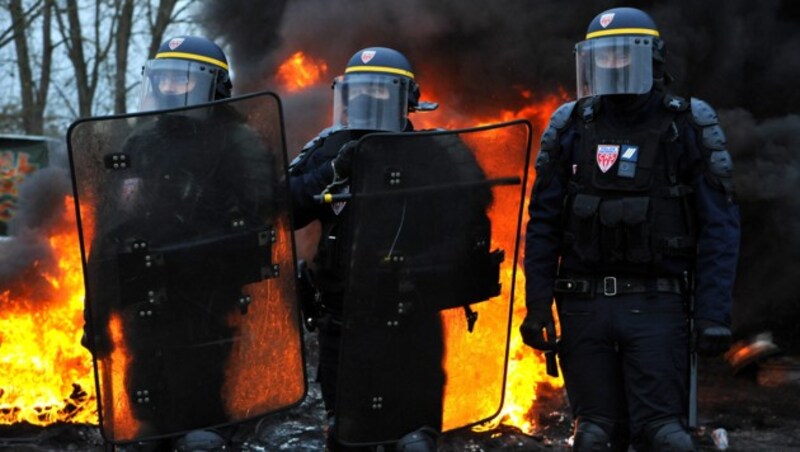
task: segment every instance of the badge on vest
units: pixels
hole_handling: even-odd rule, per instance
[[[617,176],[624,178],[635,178],[636,170],[639,152],[639,147],[637,146],[623,145],[621,151],[620,162],[617,171]]]
[[[347,201],[339,201],[331,204],[331,207],[335,215],[339,215],[345,207],[347,203]],[[349,193],[350,189],[349,184],[342,189],[339,193]]]
[[[605,174],[614,164],[618,157],[620,149],[620,145],[602,144],[597,145],[596,157],[596,161],[601,171]]]

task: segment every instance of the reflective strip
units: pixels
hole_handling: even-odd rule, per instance
[[[604,36],[623,35],[638,34],[651,35],[657,37],[661,37],[658,31],[653,29],[641,28],[621,28],[619,29],[602,30],[589,33],[588,32],[585,39],[590,39]]]
[[[190,53],[180,52],[164,52],[156,54],[155,58],[159,59],[164,58],[179,58],[193,60],[213,64],[224,69],[224,70],[228,71],[228,66],[225,62],[209,57]]]
[[[395,74],[402,75],[409,78],[414,79],[414,75],[412,72],[400,69],[390,67],[378,66],[354,66],[346,68],[345,73],[357,72],[373,72],[390,73]]]

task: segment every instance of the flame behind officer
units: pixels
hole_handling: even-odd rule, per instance
[[[344,242],[349,222],[350,210],[346,201],[323,205],[312,199],[324,191],[334,194],[348,192],[352,156],[357,140],[368,133],[413,131],[413,127],[408,117],[410,112],[436,109],[436,104],[419,101],[420,93],[411,64],[405,56],[396,50],[382,47],[369,47],[356,52],[350,59],[343,75],[334,79],[333,126],[324,130],[306,145],[289,167],[295,230],[301,228],[316,220],[320,221],[322,229],[315,258],[315,287],[320,303],[321,318],[316,320],[319,327],[320,360],[318,376],[329,421],[333,421],[337,387],[337,372],[342,331],[342,316],[346,279],[348,245]],[[415,432],[408,435],[406,442],[432,444],[432,436],[421,432]],[[328,446],[340,451],[343,446],[329,434]]]
[[[198,107],[231,96],[227,59],[221,49],[207,38],[181,35],[163,42],[154,58],[144,64],[140,111],[199,106],[192,110],[136,116],[138,122],[115,151],[131,161],[128,167],[105,177],[104,200],[97,208],[95,237],[88,263],[94,325],[109,325],[111,315],[121,311],[123,335],[128,358],[124,387],[132,401],[135,394],[149,393],[146,403],[130,403],[130,413],[139,425],[138,431],[121,439],[147,438],[140,446],[181,450],[221,450],[232,429],[193,430],[236,420],[228,412],[223,388],[227,381],[226,368],[238,329],[230,320],[231,315],[240,315],[243,285],[259,279],[247,276],[255,265],[238,268],[230,262],[248,262],[248,256],[264,250],[248,245],[231,245],[228,238],[261,230],[274,210],[272,149],[265,149],[263,142],[233,105],[227,104]],[[157,269],[159,276],[143,276],[117,262],[127,262],[127,243],[138,239],[155,248],[179,250],[185,258],[164,258],[171,263]],[[135,291],[122,289],[143,281],[161,289],[149,291],[169,296],[169,303],[152,296],[150,312],[160,319],[155,328],[138,316],[129,314],[138,304],[117,302]],[[112,345],[108,328],[96,328],[93,352],[100,360],[107,360]],[[148,439],[190,430],[178,439]],[[173,350],[187,350],[176,357]],[[191,384],[185,382],[186,375],[192,375]],[[244,225],[235,231],[231,224]],[[208,249],[225,250],[228,255]]]
[[[530,202],[525,255],[527,317],[520,328],[525,343],[542,351],[557,349],[575,422],[574,450],[626,450],[629,440],[639,450],[695,450],[686,426],[689,349],[686,302],[694,296],[698,351],[711,355],[723,352],[730,342],[730,315],[739,237],[739,213],[733,200],[732,163],[716,113],[706,102],[695,98],[688,100],[666,93],[665,47],[655,23],[645,12],[631,8],[615,8],[599,14],[589,25],[585,40],[575,46],[578,101],[563,104],[553,115],[543,137],[536,165],[537,175]],[[561,340],[556,344],[551,304],[555,295],[561,327]],[[683,280],[686,273],[696,275],[695,291]]]

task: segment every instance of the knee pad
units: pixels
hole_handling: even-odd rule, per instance
[[[676,419],[663,424],[655,426],[648,430],[656,432],[649,437],[649,450],[656,452],[693,452],[696,450],[690,434]]]
[[[435,430],[429,427],[424,427],[405,435],[397,441],[395,450],[398,452],[435,452],[437,449],[436,437],[439,434]]]

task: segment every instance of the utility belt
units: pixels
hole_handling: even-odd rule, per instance
[[[555,280],[554,289],[555,293],[593,296],[601,294],[608,297],[625,294],[646,293],[667,293],[680,295],[684,293],[683,289],[684,285],[680,278],[645,278],[625,277],[605,276],[603,277],[571,278],[559,278]]]

